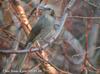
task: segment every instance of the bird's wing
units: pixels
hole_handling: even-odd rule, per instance
[[[38,21],[32,29],[30,33],[26,44],[30,43],[31,42],[32,43],[37,40],[42,40],[51,32],[54,27],[54,19],[50,16],[44,16],[44,15],[40,17]]]
[[[40,33],[36,38],[35,40],[40,40],[38,39],[43,40],[50,35],[51,35],[54,30],[54,18],[50,16],[46,16],[44,17],[43,18],[43,19],[41,23],[42,24],[42,28]]]

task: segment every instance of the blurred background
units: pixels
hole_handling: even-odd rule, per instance
[[[19,50],[23,50],[25,44],[28,38],[31,27],[33,27],[37,23],[39,18],[43,13],[39,7],[46,6],[50,7],[54,10],[57,23],[59,23],[62,16],[65,8],[69,3],[73,3],[73,1],[75,1],[72,7],[68,9],[68,17],[65,19],[64,26],[60,34],[55,41],[46,48],[46,50],[42,51],[29,53],[25,54],[26,53],[16,54],[3,53],[0,51],[0,74],[100,74],[100,1],[98,0],[0,0],[0,50],[4,50],[4,51],[9,50],[13,50],[17,51]],[[50,65],[51,68],[47,68],[49,67],[46,65]],[[11,72],[11,70],[14,71],[19,71],[17,72]],[[18,72],[24,70],[26,72]],[[29,26],[27,28],[27,25],[31,25]],[[5,70],[7,71],[9,72],[5,72]],[[37,72],[37,70],[39,71],[41,72]]]

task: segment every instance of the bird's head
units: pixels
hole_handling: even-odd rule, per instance
[[[55,13],[53,7],[49,5],[46,5],[40,8],[42,10],[43,14],[48,14],[52,16],[55,16]]]
[[[50,14],[48,15],[54,16],[55,14],[54,10],[50,8],[45,8],[44,10],[45,14]]]

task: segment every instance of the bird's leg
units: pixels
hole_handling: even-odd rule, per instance
[[[38,40],[36,40],[36,47],[40,48],[41,46]]]
[[[31,44],[31,48],[29,49],[36,48],[40,48],[41,46],[38,40],[36,40],[35,43]]]

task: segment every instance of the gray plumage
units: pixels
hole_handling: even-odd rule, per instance
[[[28,37],[28,39],[26,43],[26,47],[28,43],[32,43],[37,40],[41,40],[42,38],[42,41],[45,37],[46,36],[52,32],[53,30],[54,32],[54,29],[55,17],[50,14],[46,12],[46,14],[44,14],[41,16],[40,17],[36,24],[35,25],[32,29]]]

